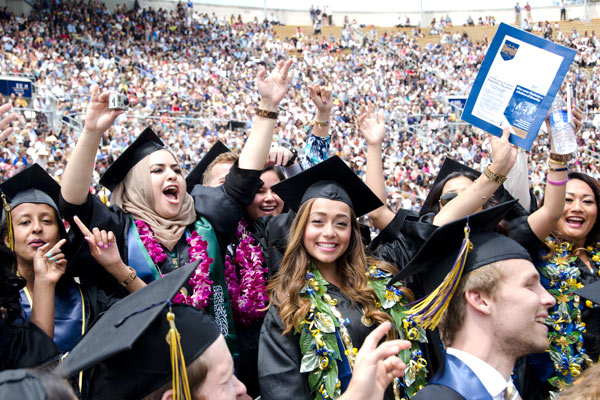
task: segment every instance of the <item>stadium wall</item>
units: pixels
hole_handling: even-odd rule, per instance
[[[361,11],[354,11],[346,12],[333,10],[333,24],[341,27],[345,14],[351,20],[355,19],[360,25],[393,26],[405,21],[408,16],[412,24],[420,24],[421,16],[420,10],[413,9],[404,11],[369,12]],[[454,25],[460,25],[464,24],[469,15],[476,21],[480,16],[493,15],[498,22],[514,23],[514,12],[513,8],[492,9],[488,8],[476,10],[450,10],[424,11],[423,18],[427,27],[432,19],[450,15]],[[256,18],[260,21],[264,16],[264,9],[259,7],[229,6],[193,3],[194,11],[204,13],[214,13],[219,16],[241,15],[244,22]],[[282,24],[288,25],[307,26],[312,25],[308,10],[299,10],[267,8],[267,15],[274,14]],[[554,21],[559,19],[559,9],[556,5],[549,7],[536,7],[532,9],[532,16],[534,21],[546,20]],[[28,14],[31,9],[30,5],[22,0],[0,0],[0,6],[6,6],[9,10],[17,15]],[[177,0],[137,0],[142,7],[170,9],[176,8]],[[585,5],[567,5],[567,18],[583,20],[585,16]],[[104,0],[110,10],[119,4],[126,4],[128,8],[132,8],[136,0]],[[600,18],[600,3],[588,4],[588,19]],[[521,17],[525,17],[523,9]]]

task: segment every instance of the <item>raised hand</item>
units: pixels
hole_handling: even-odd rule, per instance
[[[373,109],[369,109],[364,104],[361,108],[361,112],[359,116],[359,128],[360,132],[365,139],[368,145],[381,146],[385,135],[386,128],[382,112],[375,113]]]
[[[53,285],[55,286],[66,270],[67,261],[64,254],[62,253],[61,248],[66,242],[66,239],[62,239],[50,248],[50,243],[46,243],[45,245],[38,248],[34,256],[33,266],[35,277],[34,286],[43,283]]]
[[[86,240],[90,249],[91,254],[98,263],[110,273],[116,269],[125,266],[121,258],[114,233],[111,231],[100,230],[96,227],[90,231],[77,216],[74,216],[74,221]]]
[[[266,70],[262,67],[257,74],[257,83],[259,92],[261,96],[261,100],[260,107],[272,111],[276,111],[279,104],[286,94],[294,72],[289,70],[294,60],[290,59],[286,61],[279,61],[273,71],[267,76]]]
[[[509,142],[510,132],[510,127],[505,126],[501,137],[499,138],[494,135],[492,135],[490,139],[492,150],[492,164],[490,167],[493,172],[500,175],[506,176],[514,165],[517,157],[517,148]]]
[[[108,108],[109,92],[105,92],[99,93],[99,88],[97,84],[91,87],[91,97],[87,108],[84,125],[84,130],[95,135],[100,135],[106,131],[113,123],[118,116],[124,112],[123,110],[112,110]]]
[[[273,165],[278,166],[286,166],[290,160],[293,156],[292,151],[284,147],[273,147],[270,151],[266,162],[264,167]]]
[[[12,132],[13,128],[9,125],[19,116],[15,113],[11,113],[5,116],[3,115],[11,110],[12,106],[9,102],[0,107],[0,117],[4,117],[0,121],[0,142],[4,141]]]
[[[332,92],[331,88],[323,86],[315,85],[309,85],[308,88],[310,92],[312,100],[318,110],[318,114],[322,114],[328,117],[330,113],[333,106],[332,97]],[[317,115],[318,120],[320,115]]]
[[[385,322],[375,329],[367,336],[356,357],[354,370],[348,388],[344,394],[340,399],[365,400],[379,400],[383,399],[384,393],[389,384],[397,377],[403,376],[406,366],[397,355],[400,350],[410,348],[410,342],[403,340],[396,340],[384,342],[378,346],[379,342],[391,327],[391,323]]]

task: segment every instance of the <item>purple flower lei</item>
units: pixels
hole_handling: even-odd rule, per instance
[[[247,224],[243,219],[239,222],[235,237],[239,243],[236,248],[234,260],[229,254],[225,258],[225,279],[227,283],[231,305],[235,321],[245,326],[249,326],[255,319],[264,317],[268,300],[265,275],[268,269],[262,266],[264,261],[262,251],[260,247],[247,229]],[[239,280],[237,272],[239,266]]]
[[[202,260],[198,265],[188,282],[192,289],[192,295],[184,294],[180,292],[172,299],[176,303],[183,303],[192,305],[197,307],[204,308],[208,306],[213,282],[209,278],[209,269],[213,259],[208,257],[207,248],[207,244],[197,232],[193,231],[190,237],[186,239],[188,243],[188,252],[191,262],[198,260]],[[155,265],[157,265],[165,260],[167,256],[163,248],[158,241],[149,225],[144,220],[136,220],[135,224],[143,244]]]

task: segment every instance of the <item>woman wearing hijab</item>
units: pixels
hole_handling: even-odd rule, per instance
[[[261,184],[259,177],[270,147],[270,140],[276,123],[278,105],[285,95],[292,76],[290,72],[291,60],[280,62],[269,76],[263,68],[258,74],[257,79],[261,100],[252,128],[237,165],[233,167],[224,184],[218,188],[209,188],[198,184],[189,195],[177,158],[150,129],[146,129],[123,153],[103,175],[101,183],[112,191],[111,206],[107,207],[89,193],[95,155],[102,135],[122,111],[108,109],[108,93],[98,94],[98,88],[93,88],[91,102],[88,107],[84,129],[71,156],[64,175],[60,207],[68,219],[78,216],[84,224],[114,233],[116,242],[129,273],[120,285],[127,287],[136,276],[148,283],[191,261],[202,260],[189,282],[188,290],[178,296],[177,301],[208,309],[231,346],[235,338],[221,255],[226,244],[231,242],[238,222]],[[86,271],[80,271],[84,279],[93,279],[101,285],[115,290],[113,277],[92,276]],[[91,258],[85,247],[76,257],[86,261],[75,265],[88,265]],[[97,244],[107,246],[107,240]]]

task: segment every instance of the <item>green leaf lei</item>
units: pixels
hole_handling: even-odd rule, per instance
[[[301,290],[301,296],[309,299],[311,303],[309,311],[300,324],[300,348],[303,355],[301,362],[301,373],[309,373],[308,378],[309,388],[315,396],[315,400],[334,399],[341,395],[341,384],[338,378],[337,360],[341,360],[341,353],[336,336],[337,329],[345,347],[344,352],[352,367],[357,351],[352,345],[345,326],[351,322],[348,318],[344,319],[336,309],[337,301],[327,294],[327,282],[313,265],[307,272],[305,285]],[[425,331],[404,315],[406,301],[398,287],[386,288],[386,282],[392,277],[372,266],[367,273],[368,284],[377,294],[382,311],[387,312],[392,318],[401,338],[412,341],[412,347],[398,354],[407,366],[405,374],[405,391],[410,398],[424,385],[427,373],[426,362],[423,358],[418,342],[426,342]],[[396,398],[400,398],[398,385],[393,385]]]
[[[546,323],[549,327],[549,356],[554,365],[555,373],[548,381],[558,390],[562,390],[570,385],[581,373],[584,365],[590,365],[592,361],[586,352],[583,341],[583,333],[586,329],[585,324],[581,318],[581,311],[583,307],[578,296],[573,292],[583,286],[580,272],[575,263],[577,257],[572,254],[573,246],[570,242],[561,242],[552,238],[554,253],[551,258],[544,260],[545,264],[539,269],[543,277],[542,282],[548,290],[556,299],[556,304],[550,311]],[[586,250],[591,254],[590,259],[597,267],[600,263],[600,242],[596,242],[593,246],[588,246]],[[595,307],[592,303],[588,301],[584,303],[589,307]],[[558,393],[553,391],[550,398],[556,398]]]

